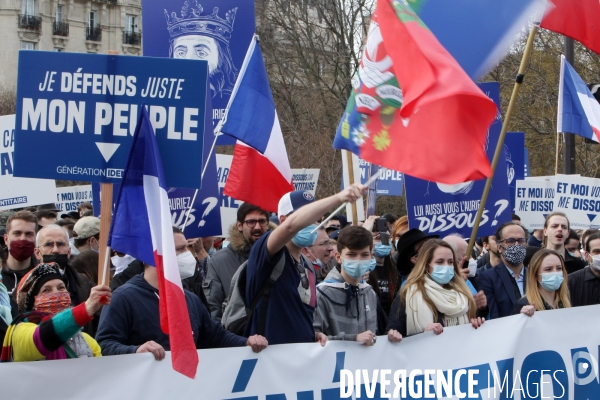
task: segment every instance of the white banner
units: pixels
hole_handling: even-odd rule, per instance
[[[46,204],[54,202],[56,191],[55,180],[46,179],[22,178],[13,177],[14,163],[14,151],[15,115],[0,116],[0,131],[1,135],[0,150],[0,210],[2,210]],[[53,155],[47,154],[31,154],[30,157],[50,157]]]
[[[0,364],[0,386],[3,399],[161,399],[312,400],[340,400],[340,378],[360,371],[362,391],[373,389],[372,397],[363,392],[360,398],[381,399],[382,385],[386,394],[392,394],[398,386],[398,394],[402,394],[402,384],[407,394],[404,398],[436,398],[456,399],[461,398],[498,399],[543,399],[588,400],[599,399],[598,354],[600,343],[600,305],[577,308],[538,312],[532,317],[521,315],[489,321],[476,331],[469,325],[447,328],[438,336],[430,332],[407,338],[396,344],[390,343],[385,336],[380,336],[372,348],[353,342],[331,341],[323,348],[318,344],[276,345],[256,355],[248,347],[204,350],[199,351],[200,362],[195,380],[191,380],[173,371],[169,352],[165,360],[158,363],[150,353],[85,359]],[[439,390],[431,375],[452,370],[451,393]],[[371,381],[379,382],[372,388]],[[475,396],[468,396],[470,390]]]
[[[223,235],[227,237],[230,225],[236,222],[237,218],[237,210],[243,202],[234,199],[223,194],[223,190],[225,186],[230,169],[233,157],[232,155],[228,155],[216,154],[217,169],[217,173],[221,198],[220,199],[221,223]],[[292,182],[294,186],[294,190],[303,190],[308,191],[314,196],[316,196],[316,192],[320,169],[291,169],[292,175]]]
[[[516,183],[515,213],[519,215],[522,225],[529,229],[543,229],[546,217],[549,214],[553,211],[556,186],[556,180],[553,176],[545,179],[529,180],[518,180]]]
[[[556,187],[554,203],[554,211],[562,211],[568,216],[571,229],[577,229],[600,228],[600,218],[597,217],[600,213],[600,179],[569,175],[556,175]]]
[[[56,187],[56,206],[62,213],[66,213],[76,211],[79,205],[85,202],[90,202],[93,206],[92,189],[92,185],[83,185],[79,186]]]

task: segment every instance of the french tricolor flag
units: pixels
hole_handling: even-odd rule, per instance
[[[557,131],[575,134],[579,135],[596,142],[600,142],[600,104],[595,98],[587,86],[573,68],[562,55],[561,64],[559,93],[558,110],[558,123]]]
[[[249,47],[225,114],[221,129],[222,132],[238,139],[234,152],[233,160],[224,191],[225,194],[239,200],[251,203],[269,211],[277,211],[278,202],[284,194],[294,190],[292,183],[292,175],[280,125],[272,96],[264,63],[256,34]]]
[[[128,254],[145,263],[156,267],[158,279],[160,322],[161,328],[169,337],[173,369],[193,379],[196,375],[198,356],[192,333],[185,295],[182,286],[177,263],[167,189],[163,166],[156,139],[146,108],[142,106],[115,207],[108,244],[110,248]]]

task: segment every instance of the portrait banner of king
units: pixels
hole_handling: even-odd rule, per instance
[[[249,45],[255,32],[254,0],[142,0],[143,26],[144,37],[143,48],[143,56],[207,60],[209,68],[209,82],[213,108],[212,113],[213,127],[215,127],[223,116]],[[216,145],[234,145],[236,140],[226,135],[220,135]]]

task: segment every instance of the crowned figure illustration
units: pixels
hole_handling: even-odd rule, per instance
[[[170,14],[164,9],[170,40],[169,57],[174,58],[204,60],[208,61],[210,86],[213,98],[230,96],[238,74],[238,70],[233,63],[229,46],[231,38],[237,7],[225,12],[225,18],[219,17],[219,7],[214,7],[212,13],[204,13],[203,7],[195,0],[185,0],[179,17],[175,11]]]

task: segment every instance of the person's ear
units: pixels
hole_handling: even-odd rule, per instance
[[[341,256],[339,252],[335,251],[335,256],[336,260],[340,265],[342,264],[342,260]]]
[[[242,232],[243,228],[243,224],[238,221],[236,221],[236,226],[238,230],[238,231]]]

